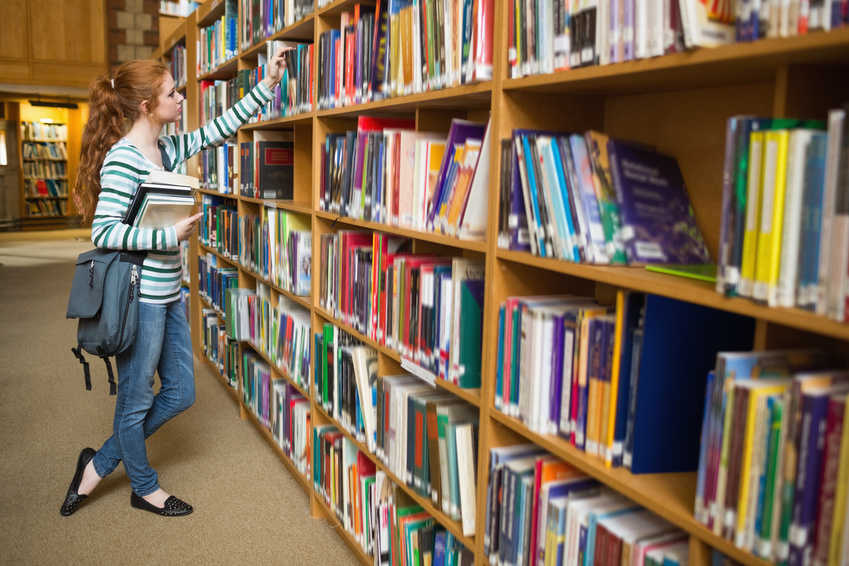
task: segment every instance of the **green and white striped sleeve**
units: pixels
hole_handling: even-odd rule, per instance
[[[188,133],[167,136],[160,138],[173,164],[179,164],[204,149],[216,145],[233,136],[241,125],[247,122],[257,111],[260,107],[268,103],[274,96],[273,92],[261,81],[245,96],[222,115],[203,127]]]
[[[97,247],[109,249],[136,250],[163,250],[175,248],[178,244],[176,228],[172,226],[161,229],[138,228],[126,225],[122,221],[126,215],[132,198],[138,186],[147,176],[149,171],[141,169],[142,164],[136,151],[131,146],[118,144],[108,152],[101,170],[101,190],[92,223],[92,241]]]

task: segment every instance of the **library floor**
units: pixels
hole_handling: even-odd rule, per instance
[[[0,233],[0,506],[0,564],[20,565],[85,564],[162,564],[356,564],[355,558],[326,520],[309,518],[309,499],[249,421],[240,421],[238,407],[205,365],[196,360],[197,401],[193,407],[160,429],[148,442],[148,455],[164,489],[193,504],[195,513],[185,518],[165,518],[130,507],[130,483],[122,467],[106,478],[72,517],[60,517],[59,509],[73,474],[78,452],[87,445],[97,449],[110,433],[115,399],[109,395],[105,366],[96,357],[92,362],[93,391],[85,391],[82,367],[69,350],[74,345],[76,322],[64,318],[74,261],[79,253],[92,247],[84,230],[35,233]]]

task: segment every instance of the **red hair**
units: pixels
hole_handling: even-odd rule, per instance
[[[157,107],[159,91],[169,69],[162,63],[148,58],[126,62],[114,69],[110,76],[101,75],[92,80],[90,86],[89,117],[83,131],[79,167],[74,190],[76,202],[86,222],[91,221],[101,188],[100,173],[106,154],[129,130],[140,114],[140,104],[147,100],[150,113]]]

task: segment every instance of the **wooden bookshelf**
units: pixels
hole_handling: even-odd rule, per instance
[[[499,145],[517,127],[568,131],[601,130],[611,135],[651,144],[678,159],[690,193],[697,221],[714,258],[719,247],[725,119],[738,114],[824,118],[826,111],[849,99],[849,87],[837,79],[849,69],[849,28],[783,39],[771,39],[630,62],[517,79],[507,78],[507,6],[499,0],[495,12],[493,80],[485,82],[327,110],[318,110],[243,126],[237,141],[250,141],[255,130],[287,130],[296,132],[295,202],[287,202],[223,195],[237,202],[239,215],[255,214],[260,207],[271,206],[309,217],[313,236],[312,297],[297,297],[194,240],[191,247],[192,326],[197,356],[202,359],[197,255],[211,252],[229,265],[239,266],[239,287],[254,288],[258,280],[270,286],[273,305],[284,296],[310,311],[313,332],[329,321],[378,351],[380,376],[402,372],[402,357],[337,320],[318,304],[320,235],[345,228],[385,233],[413,239],[415,249],[450,256],[484,258],[487,273],[483,333],[483,378],[480,390],[464,390],[438,380],[436,385],[477,407],[481,413],[476,501],[476,535],[462,538],[462,527],[408,488],[323,409],[308,389],[297,387],[311,402],[312,423],[333,423],[388,476],[474,552],[476,565],[488,564],[483,539],[489,448],[531,441],[679,526],[690,535],[690,565],[705,566],[714,547],[744,565],[765,566],[764,562],[709,531],[694,519],[695,473],[635,475],[623,469],[611,469],[557,437],[531,432],[522,422],[498,412],[493,405],[499,303],[508,296],[574,292],[610,305],[618,289],[648,292],[755,318],[755,348],[824,345],[845,361],[849,350],[849,326],[797,309],[769,308],[747,300],[722,297],[710,284],[649,272],[641,268],[579,265],[497,248]],[[472,241],[342,217],[319,209],[319,149],[327,133],[351,129],[359,115],[414,117],[417,130],[447,132],[451,118],[491,119],[490,197],[488,203],[488,239]],[[233,78],[238,71],[255,68],[264,43],[251,47],[205,76],[196,77],[196,39],[199,27],[208,26],[224,14],[224,0],[208,0],[167,39],[171,46],[184,41],[188,59],[188,128],[198,128],[199,80]],[[311,39],[338,25],[341,12],[354,9],[355,0],[337,0],[271,36],[275,39]],[[312,499],[313,512],[335,525],[337,518],[310,481],[301,476],[280,450],[276,452]],[[337,527],[339,534],[362,564],[372,563],[352,535]],[[272,435],[251,416],[256,427],[275,448]],[[262,354],[276,378],[288,378]],[[241,391],[232,392],[244,412]],[[198,170],[196,157],[189,165],[190,174]]]

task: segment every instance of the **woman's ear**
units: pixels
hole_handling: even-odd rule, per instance
[[[140,111],[142,115],[146,115],[149,114],[150,110],[150,106],[149,101],[145,100],[140,103]]]

